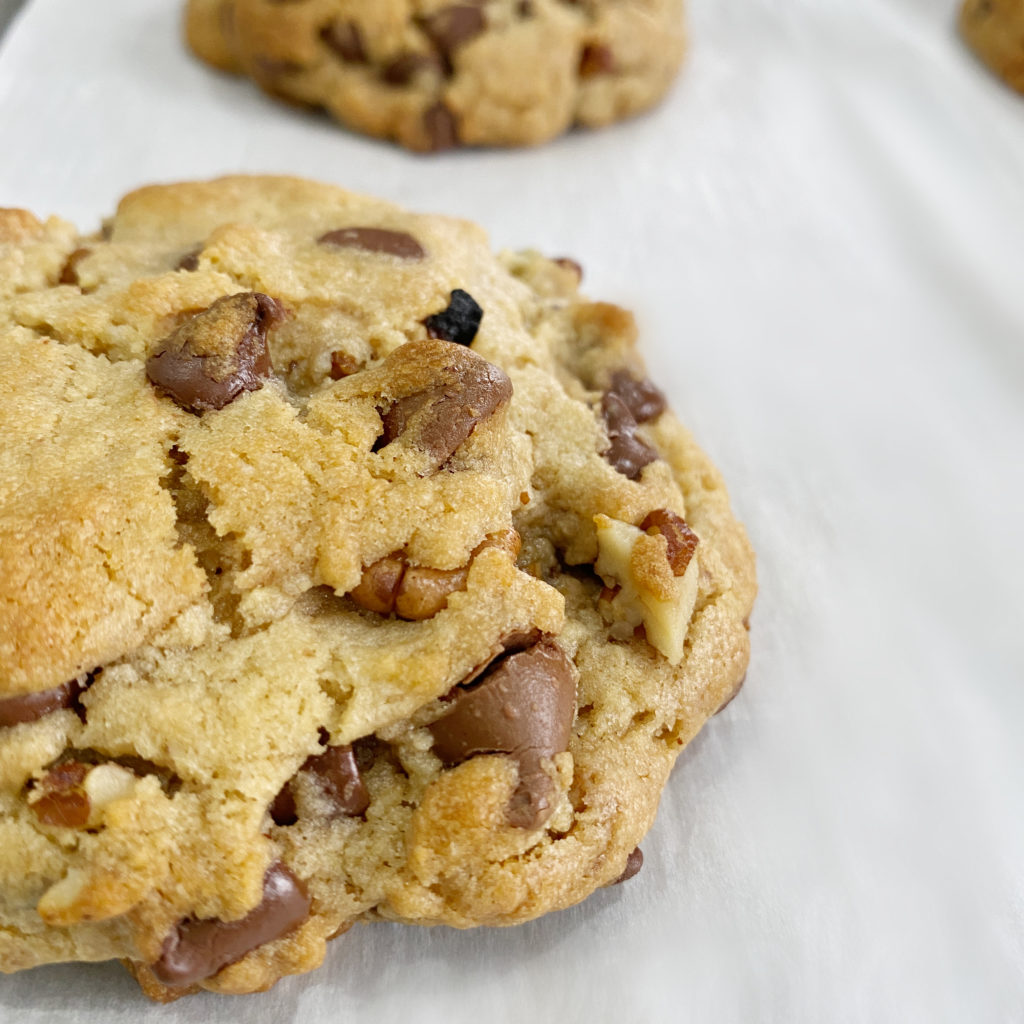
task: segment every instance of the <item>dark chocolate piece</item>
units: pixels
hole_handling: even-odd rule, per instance
[[[618,370],[612,377],[608,391],[621,399],[638,423],[644,423],[655,419],[666,410],[667,404],[664,394],[648,379],[635,379],[627,370]]]
[[[452,58],[456,50],[483,32],[486,26],[484,15],[481,9],[477,6],[465,4],[455,4],[440,10],[423,18],[422,23],[424,30],[450,67]]]
[[[329,48],[345,61],[352,63],[363,64],[367,63],[367,57],[360,30],[357,24],[353,21],[333,20],[321,30],[320,37]]]
[[[151,969],[158,981],[170,988],[187,987],[210,977],[226,966],[239,960],[249,952],[294,930],[308,917],[311,904],[302,882],[282,863],[276,863],[265,873],[262,902],[239,921],[185,919],[178,923],[165,940],[160,957]]]
[[[427,109],[423,115],[423,123],[429,142],[429,151],[437,152],[453,148],[459,145],[458,124],[454,115],[449,108],[439,101]]]
[[[628,855],[625,867],[621,875],[608,885],[618,885],[632,878],[638,874],[642,867],[644,862],[644,857],[642,852],[638,846]]]
[[[0,699],[0,727],[12,726],[36,721],[52,711],[73,706],[78,696],[86,687],[80,679],[76,679],[45,691],[23,694]]]
[[[411,342],[396,351],[415,359],[415,352],[430,346],[444,345],[450,350],[448,360],[431,386],[400,398],[382,413],[383,433],[377,444],[378,450],[400,438],[428,454],[434,469],[439,468],[473,432],[477,424],[487,419],[512,398],[512,384],[505,372],[461,346],[445,342]]]
[[[659,458],[657,453],[643,441],[635,436],[637,421],[621,398],[610,392],[606,392],[602,401],[602,413],[610,443],[609,448],[602,454],[615,470],[632,480],[638,479],[643,467]]]
[[[554,640],[546,639],[521,652],[503,657],[483,678],[468,688],[459,688],[446,713],[429,727],[434,737],[434,751],[447,766],[456,765],[477,754],[502,753],[511,755],[519,762],[519,782],[506,811],[509,824],[522,828],[537,828],[550,816],[552,783],[541,767],[541,761],[567,749],[575,712],[575,672],[568,658]]]
[[[317,239],[320,244],[351,248],[357,248],[368,252],[383,253],[406,259],[422,259],[426,254],[419,242],[408,233],[372,227],[349,227],[329,231]]]
[[[309,756],[298,771],[312,775],[339,815],[352,816],[363,815],[369,804],[369,796],[362,779],[351,745],[329,746],[322,754]],[[271,816],[277,825],[292,825],[297,819],[294,794],[291,779],[282,789],[271,806]]]
[[[218,299],[207,309],[193,316],[162,341],[146,364],[147,377],[183,408],[194,413],[222,409],[244,392],[259,390],[271,373],[271,363],[266,340],[268,330],[286,317],[284,307],[276,300],[261,293],[241,293]]]
[[[430,337],[467,346],[471,345],[477,335],[484,311],[468,292],[461,289],[456,289],[451,292],[448,307],[440,313],[430,315],[423,321]]]
[[[432,54],[406,53],[393,60],[384,67],[381,73],[382,79],[388,84],[396,86],[404,86],[410,84],[414,78],[419,75],[433,72],[439,75],[444,72],[440,58]]]

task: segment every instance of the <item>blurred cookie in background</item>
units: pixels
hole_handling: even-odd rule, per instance
[[[196,54],[217,68],[248,75],[270,94],[301,105],[323,108],[351,130],[395,141],[414,151],[435,151],[460,146],[526,146],[545,142],[577,126],[598,128],[650,108],[663,97],[679,68],[685,45],[682,0],[481,0],[453,5],[442,0],[304,0],[270,3],[265,0],[188,0],[185,25],[187,41]]]
[[[1024,0],[965,0],[960,16],[959,25],[962,36],[979,57],[1004,81],[1019,92],[1024,92]]]

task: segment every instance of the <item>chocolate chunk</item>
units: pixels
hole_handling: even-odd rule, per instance
[[[285,309],[278,301],[261,293],[241,293],[218,299],[207,309],[192,317],[161,342],[146,364],[147,375],[153,384],[164,391],[183,408],[194,413],[222,409],[245,391],[259,390],[272,371],[266,340],[267,331],[286,317]]]
[[[642,868],[644,860],[643,854],[638,846],[628,855],[625,867],[621,875],[608,885],[618,885],[636,876]]]
[[[469,293],[461,289],[455,289],[450,294],[449,306],[443,311],[427,317],[423,322],[431,338],[445,340],[467,346],[471,345],[477,334],[484,312]]]
[[[407,53],[389,62],[381,71],[381,78],[388,84],[396,86],[405,86],[411,83],[418,75],[431,73],[439,75],[443,74],[443,68],[440,58],[432,54]]]
[[[240,920],[227,922],[216,919],[185,919],[178,924],[165,940],[159,960],[152,967],[152,973],[162,984],[174,988],[190,986],[215,974],[224,967],[239,960],[249,952],[294,930],[308,917],[311,902],[302,883],[284,864],[276,863],[266,873],[263,886],[263,898],[260,904]]]
[[[477,5],[457,4],[442,9],[421,19],[424,30],[450,67],[452,57],[457,49],[483,32],[486,24],[483,13]]]
[[[434,739],[433,750],[447,766],[454,766],[477,754],[505,753],[519,762],[519,781],[505,814],[511,826],[537,829],[552,814],[552,782],[541,766],[541,761],[567,749],[575,712],[575,673],[571,663],[556,642],[547,639],[526,650],[503,658],[479,681],[468,688],[460,689],[445,714],[430,726]]]
[[[644,423],[656,419],[668,408],[664,394],[647,378],[636,380],[627,370],[618,370],[612,377],[608,391],[616,396],[624,403],[638,423]]]
[[[91,254],[92,250],[89,248],[76,248],[68,257],[58,279],[60,284],[75,285],[79,284],[77,269],[79,263]]]
[[[656,533],[665,537],[667,544],[667,558],[675,576],[682,576],[685,572],[700,540],[684,520],[675,513],[667,509],[651,511],[641,524],[641,528],[649,533]]]
[[[203,250],[203,246],[197,246],[181,257],[175,269],[190,272],[198,270],[199,264],[199,257]]]
[[[643,467],[656,460],[659,456],[651,447],[635,436],[637,421],[624,402],[613,393],[607,391],[602,399],[602,413],[610,443],[609,448],[603,453],[605,458],[616,471],[633,480],[638,478]]]
[[[426,453],[434,470],[438,469],[472,433],[479,423],[486,420],[511,399],[513,386],[504,371],[477,356],[469,350],[448,342],[409,342],[393,354],[409,359],[433,360],[437,377],[430,386],[400,398],[382,413],[383,432],[377,446],[378,451],[399,439]],[[438,365],[436,346],[443,346],[445,359]]]
[[[367,57],[360,30],[357,24],[352,20],[345,21],[333,20],[321,30],[320,37],[327,46],[344,60],[350,63],[367,64]]]
[[[423,117],[423,124],[427,135],[429,151],[437,152],[453,148],[459,144],[458,127],[455,115],[440,101],[425,110]]]
[[[33,722],[53,711],[74,706],[77,697],[85,689],[84,676],[45,691],[14,696],[0,699],[0,728]]]
[[[319,787],[330,801],[338,815],[353,816],[363,815],[369,804],[369,796],[361,777],[351,745],[339,746],[328,746],[324,753],[307,758],[299,770],[314,777]],[[271,816],[277,825],[292,825],[297,819],[294,794],[291,780],[282,789],[271,806]]]
[[[370,252],[383,253],[406,259],[422,259],[426,254],[419,242],[408,233],[372,227],[349,227],[330,231],[319,237],[318,243],[340,247],[355,248]]]
[[[604,44],[594,43],[585,46],[581,54],[579,65],[579,77],[586,78],[613,72],[615,68],[614,56],[610,48]]]

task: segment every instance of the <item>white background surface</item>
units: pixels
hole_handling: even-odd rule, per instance
[[[0,203],[59,213],[91,231],[123,192],[140,184],[242,170],[294,172],[484,223],[498,246],[531,246],[582,260],[588,293],[636,309],[653,375],[721,467],[758,551],[762,591],[753,619],[754,656],[744,694],[682,754],[635,881],[520,929],[464,933],[383,926],[357,929],[332,944],[325,968],[254,998],[198,996],[164,1009],[148,1005],[117,965],[51,967],[0,980],[0,1020],[10,1022],[267,1021],[426,1022],[1015,1022],[1024,1020],[1024,543],[1024,100],[998,86],[962,49],[952,32],[953,0],[690,0],[694,47],[678,87],[657,113],[595,135],[575,135],[536,151],[413,156],[269,101],[248,83],[223,77],[190,59],[179,44],[177,0],[34,0],[16,22],[0,50]]]

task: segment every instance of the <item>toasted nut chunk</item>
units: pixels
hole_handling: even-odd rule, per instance
[[[395,599],[407,565],[397,557],[389,556],[379,560],[365,569],[359,585],[351,591],[349,596],[363,608],[385,615],[394,613]]]
[[[359,585],[351,591],[349,596],[362,607],[386,615],[393,613],[404,619],[418,621],[430,618],[446,607],[448,596],[466,588],[470,564],[450,571],[427,567],[409,566],[400,555],[390,555],[365,569]],[[472,552],[471,560],[486,548],[491,547],[508,552],[513,560],[517,557],[521,546],[520,537],[514,529],[507,529],[487,536]]]
[[[639,528],[600,514],[594,517],[599,553],[595,568],[608,587],[619,587],[618,591],[598,601],[603,616],[612,624],[612,635],[626,640],[637,625],[643,625],[649,642],[675,666],[682,660],[686,636],[696,601],[699,574],[698,560],[695,554],[690,558],[683,574],[677,577],[669,560],[669,544],[664,534],[646,534]]]
[[[132,772],[117,764],[107,763],[95,765],[69,760],[55,766],[33,787],[27,799],[40,824],[78,829],[99,826],[105,808],[115,800],[128,796],[134,791],[136,780]]]
[[[667,545],[667,558],[675,576],[683,576],[698,545],[698,538],[685,521],[675,513],[667,509],[651,511],[641,524],[641,528],[649,534],[659,534],[665,537]]]
[[[90,766],[71,761],[67,761],[51,769],[29,793],[29,804],[41,824],[82,830],[87,826],[90,815],[90,800],[82,786]]]

